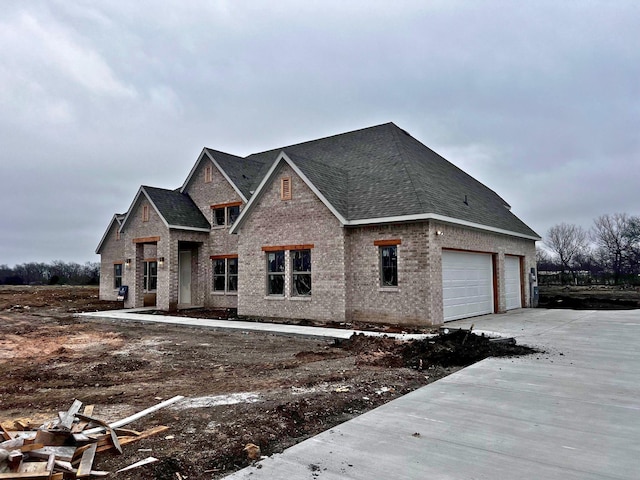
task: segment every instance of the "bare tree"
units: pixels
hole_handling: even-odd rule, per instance
[[[562,278],[567,270],[573,273],[575,260],[581,255],[585,253],[587,248],[587,233],[582,227],[571,224],[561,223],[550,228],[547,234],[546,244],[558,257],[560,264]]]
[[[640,244],[640,218],[630,216],[625,213],[618,213],[611,215],[603,215],[595,219],[590,234],[592,241],[596,244],[599,257],[605,268],[613,274],[614,282],[618,285],[622,276],[637,273],[639,244]]]

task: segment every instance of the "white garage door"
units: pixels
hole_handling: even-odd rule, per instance
[[[506,309],[509,310],[523,307],[522,306],[521,299],[521,283],[520,258],[512,256],[505,256],[505,282],[506,304]]]
[[[494,313],[493,298],[493,275],[492,256],[488,254],[483,254],[452,251],[442,251],[443,299],[444,321],[448,321],[490,313]]]

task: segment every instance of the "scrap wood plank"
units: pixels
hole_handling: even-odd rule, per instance
[[[6,440],[0,443],[0,448],[4,449],[5,450],[11,450],[19,448],[24,444],[24,439],[20,438],[18,438],[14,439]]]
[[[33,450],[30,452],[30,456],[34,458],[41,458],[48,459],[50,454],[53,453],[55,454],[57,459],[62,460],[71,461],[71,460],[76,449],[76,447],[72,446],[45,446],[39,449]]]
[[[126,471],[158,461],[158,459],[150,456],[144,459],[134,463],[128,466],[118,470],[114,473],[118,473]]]
[[[83,431],[89,423],[88,421],[84,420],[79,420],[81,421],[74,425],[73,426],[71,430],[74,433],[78,433]],[[87,416],[92,416],[95,406],[93,405],[85,405],[84,409],[83,410],[83,414]]]
[[[22,473],[34,473],[47,472],[47,462],[25,462],[20,465],[19,472]]]
[[[82,401],[75,399],[72,405],[65,414],[61,416],[60,420],[60,424],[59,426],[66,429],[70,429],[72,425],[76,415],[79,411],[82,405]]]
[[[13,438],[9,433],[4,427],[2,424],[3,423],[0,423],[0,427],[1,435],[4,440],[10,440]]]
[[[70,435],[69,431],[42,430],[38,430],[34,439],[34,443],[41,443],[45,445],[52,446],[60,446],[65,445]]]
[[[95,423],[102,426],[106,428],[111,436],[111,438],[113,445],[116,449],[121,455],[123,453],[122,448],[119,442],[118,437],[113,428],[106,422],[102,420],[82,414],[77,414],[78,418],[91,422]]]
[[[34,444],[29,444],[21,446],[19,449],[23,453],[32,451],[33,450],[37,450],[42,448],[46,445],[42,444],[32,443]]]
[[[97,444],[95,443],[91,445],[83,452],[82,457],[80,464],[76,473],[76,478],[81,478],[90,477],[91,471],[97,448]]]
[[[53,480],[63,480],[64,473],[60,472],[54,473],[43,471],[45,472],[14,472],[0,473],[0,479],[13,480],[46,480],[44,479]]]
[[[110,428],[118,428],[133,422],[143,417],[160,409],[184,399],[184,396],[177,395],[171,398],[154,406],[148,408],[129,417],[120,420],[110,424],[109,425]],[[104,427],[96,427],[96,428],[88,430],[83,433],[87,434],[96,433],[104,430]]]
[[[169,430],[169,426],[157,426],[147,430],[141,432],[139,436],[129,436],[120,438],[120,445],[124,445],[135,442],[166,431]],[[113,447],[110,445],[104,445],[98,447],[98,452],[107,451]]]

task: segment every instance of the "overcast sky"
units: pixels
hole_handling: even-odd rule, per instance
[[[170,188],[180,187],[204,146],[242,155],[391,121],[500,194],[522,220],[544,237],[549,227],[563,221],[589,228],[597,215],[619,212],[640,215],[640,1],[625,1],[327,1],[141,1],[3,0],[0,28],[0,264],[58,260],[79,262],[98,261],[95,249],[114,212],[125,212],[141,184]]]

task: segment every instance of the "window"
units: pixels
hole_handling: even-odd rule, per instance
[[[283,177],[285,178],[281,178],[281,200],[292,200],[292,196],[291,177]]]
[[[205,183],[211,183],[212,181],[212,167],[209,165],[207,165],[204,170],[204,179]]]
[[[118,241],[121,239],[121,232],[118,230],[116,230],[115,235],[115,240]]]
[[[238,261],[237,257],[230,257],[228,258],[212,258],[213,278],[213,288],[214,292],[237,292],[238,288]]]
[[[145,291],[157,291],[157,261],[145,261],[143,265],[143,287]]]
[[[240,209],[238,205],[234,206],[231,206],[227,207],[227,212],[228,224],[229,226],[233,225],[233,224],[238,217],[240,213]]]
[[[117,263],[115,264],[114,265],[114,287],[115,289],[119,289],[122,285],[122,267],[123,267],[122,263]]]
[[[148,222],[149,220],[149,207],[148,205],[144,205],[143,207],[142,216],[142,221],[144,222]]]
[[[215,209],[214,210],[214,226],[224,226],[225,224],[225,214],[226,208],[217,208]]]
[[[213,223],[214,227],[231,226],[235,222],[238,217],[240,213],[240,208],[241,202],[236,203],[226,204],[213,205],[211,206],[213,213]]]
[[[380,247],[380,279],[382,287],[398,287],[397,264],[397,245],[392,245],[390,246],[384,246]]]
[[[267,252],[267,291],[268,295],[284,295],[285,275],[285,253],[283,249],[278,251]]]
[[[306,249],[304,250],[291,250],[291,259],[293,280],[292,285],[292,296],[304,296],[311,295],[311,250]]]

